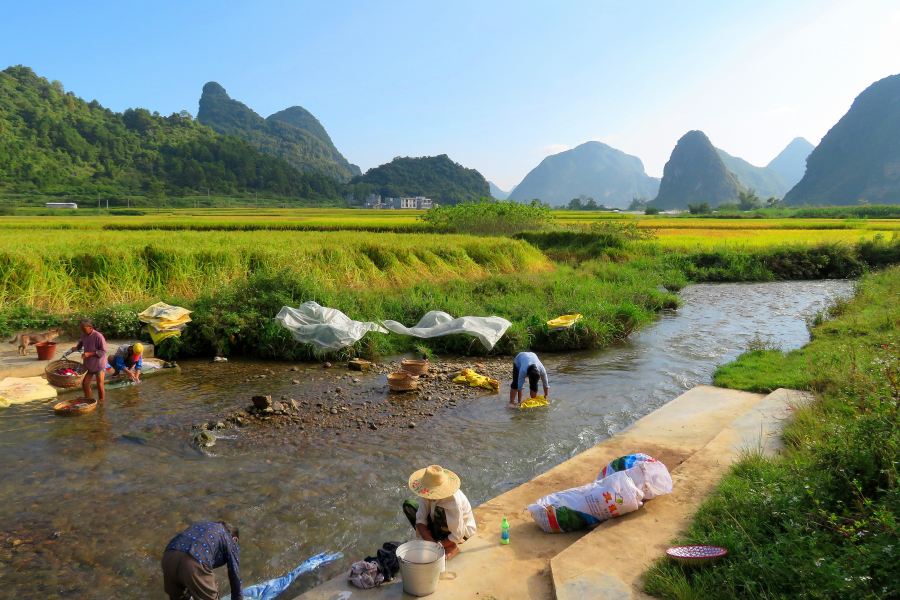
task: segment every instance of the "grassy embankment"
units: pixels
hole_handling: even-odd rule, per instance
[[[647,574],[646,591],[662,597],[677,599],[899,598],[900,592],[900,421],[897,416],[900,398],[900,266],[864,277],[853,300],[836,304],[812,322],[810,344],[786,355],[777,350],[756,349],[717,369],[714,384],[761,393],[784,387],[814,391],[817,399],[809,405],[792,407],[793,418],[782,435],[787,449],[773,460],[750,454],[740,460],[701,507],[682,542],[720,545],[729,549],[729,556],[714,568],[692,569],[662,561]]]
[[[429,310],[440,309],[455,315],[501,315],[514,323],[495,351],[505,353],[526,348],[558,350],[604,346],[651,320],[655,312],[678,303],[672,294],[691,281],[741,281],[855,276],[870,268],[900,261],[900,243],[878,240],[847,244],[829,240],[834,231],[810,224],[820,243],[764,246],[673,247],[645,238],[661,231],[635,219],[599,219],[564,230],[521,235],[522,241],[501,237],[376,233],[355,230],[368,227],[397,228],[428,226],[406,211],[276,211],[251,215],[218,211],[195,216],[180,210],[161,217],[108,217],[64,220],[17,217],[0,218],[0,226],[7,234],[0,241],[0,335],[67,322],[71,329],[75,315],[89,314],[109,337],[136,336],[140,327],[134,314],[159,299],[194,309],[194,322],[183,339],[166,343],[161,353],[185,356],[237,352],[268,358],[312,358],[311,348],[298,345],[271,319],[283,305],[295,306],[308,299],[336,307],[358,320],[394,319],[412,325]],[[370,335],[343,354],[382,354],[410,349],[416,340],[395,336]],[[447,337],[420,343],[434,350],[461,353],[483,352],[470,338]],[[550,335],[543,324],[552,317],[576,311],[586,316],[573,330]],[[294,226],[345,229],[339,232],[291,231]],[[681,232],[693,232],[688,221],[680,221]]]

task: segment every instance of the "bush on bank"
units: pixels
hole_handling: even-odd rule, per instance
[[[751,351],[715,372],[715,385],[766,392],[787,385],[817,393],[812,405],[793,407],[793,419],[783,434],[786,450],[773,460],[750,454],[743,458],[721,482],[712,496],[703,503],[682,542],[721,545],[729,548],[729,556],[714,568],[692,569],[661,561],[646,576],[646,591],[665,598],[759,599],[794,598],[897,598],[900,593],[900,418],[900,301],[900,266],[864,278],[854,299],[836,305],[813,322],[811,343],[786,355],[776,350]]]

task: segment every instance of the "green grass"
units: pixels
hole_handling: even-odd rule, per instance
[[[812,341],[804,348],[784,354],[776,350],[753,350],[715,372],[716,385],[763,392],[786,386],[814,391],[817,399],[807,406],[793,406],[792,417],[783,434],[785,451],[771,460],[752,453],[743,457],[722,480],[711,497],[704,501],[681,542],[723,545],[730,554],[714,568],[686,568],[662,559],[646,574],[645,591],[663,598],[755,599],[766,600],[802,598],[823,599],[863,598],[884,599],[900,597],[900,473],[897,466],[900,459],[900,301],[900,267],[863,277],[853,300],[837,304],[812,321]]]

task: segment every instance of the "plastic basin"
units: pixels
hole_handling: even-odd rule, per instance
[[[56,342],[42,342],[35,344],[35,347],[37,352],[38,360],[47,361],[54,359],[56,351]]]
[[[432,594],[436,589],[444,564],[444,549],[441,544],[422,540],[415,540],[403,544],[396,549],[397,556],[400,563],[400,569],[402,577],[403,588],[406,593],[415,596],[426,596]]]

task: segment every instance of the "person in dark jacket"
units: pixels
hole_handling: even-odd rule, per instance
[[[227,565],[232,600],[243,600],[242,585],[239,570],[239,530],[226,522],[200,522],[192,525],[169,542],[163,555],[162,566],[164,581],[164,589],[170,600],[219,600],[213,569]]]

